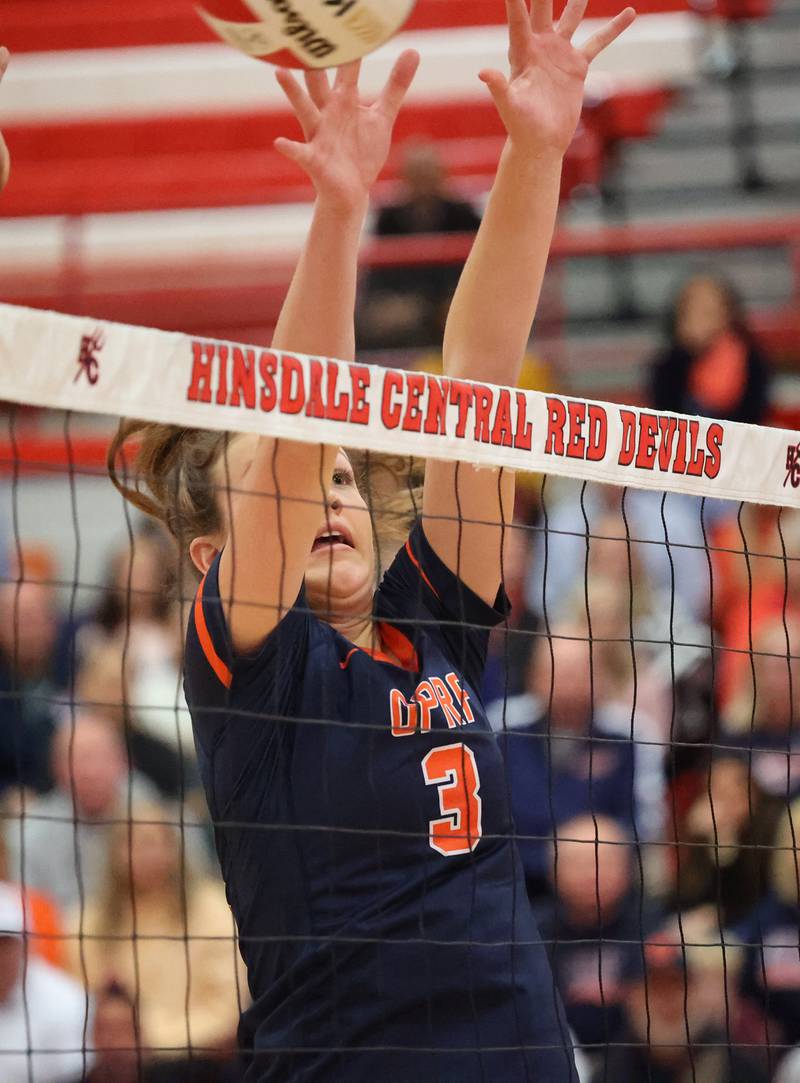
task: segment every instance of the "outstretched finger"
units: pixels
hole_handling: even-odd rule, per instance
[[[322,70],[310,70],[305,72],[305,81],[308,92],[313,102],[318,109],[322,110],[329,100],[331,91],[327,73]]]
[[[285,69],[279,69],[276,74],[277,80],[288,100],[300,123],[306,138],[310,139],[319,121],[319,111],[309,95],[305,92],[291,73]]]
[[[553,28],[553,0],[531,0],[531,24],[534,32],[539,33],[545,32]]]
[[[281,137],[274,141],[274,146],[277,151],[290,160],[296,163],[308,173],[310,170],[310,166],[313,160],[313,152],[307,144],[301,143]]]
[[[346,89],[350,90],[357,89],[361,68],[361,61],[357,60],[345,64],[338,68],[334,83],[334,87],[338,89]]]
[[[559,35],[570,41],[582,21],[586,11],[588,0],[568,0],[558,24],[557,31]]]
[[[1,80],[8,66],[10,58],[10,53],[6,47],[0,47],[0,80]]]
[[[378,104],[385,114],[394,120],[398,114],[412,83],[418,69],[420,61],[420,54],[414,50],[405,50],[396,61],[388,81],[380,96]]]
[[[484,69],[479,74],[479,78],[488,88],[491,93],[499,113],[503,118],[508,98],[509,83],[505,76],[499,71],[492,69]]]
[[[530,41],[532,32],[531,23],[531,15],[526,0],[506,0],[506,7],[510,45],[509,54],[512,66],[524,64],[524,53]]]
[[[619,14],[610,22],[593,36],[582,46],[581,51],[590,63],[622,34],[634,21],[636,17],[635,9],[629,7]]]

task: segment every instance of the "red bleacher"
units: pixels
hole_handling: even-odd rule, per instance
[[[197,16],[191,0],[139,0],[134,4],[113,3],[108,0],[36,0],[3,0],[2,34],[4,43],[14,52],[122,47],[206,42],[216,40],[211,32]],[[467,26],[499,25],[504,19],[504,0],[420,0],[406,27],[410,30],[445,29],[454,25]],[[641,0],[636,6],[639,13],[686,11],[688,0]],[[617,0],[590,0],[588,12],[591,17],[611,17],[624,5]]]
[[[295,127],[289,112],[251,109],[220,114],[194,113],[133,118],[119,116],[71,121],[12,124],[4,129],[14,162],[12,181],[4,195],[3,214],[9,216],[98,213],[297,202],[312,199],[312,190],[295,168],[272,149],[274,137]],[[3,0],[2,39],[15,52],[182,44],[216,40],[187,0],[140,0],[133,6],[103,0],[36,0]],[[435,101],[410,103],[399,120],[397,142],[413,137],[433,138],[439,143],[446,168],[470,194],[488,189],[495,167],[504,132],[489,98],[484,102]],[[653,134],[668,99],[664,87],[621,88],[588,105],[584,124],[567,158],[562,194],[566,199],[577,186],[598,184],[607,148],[619,139]],[[408,26],[412,31],[499,25],[504,21],[504,0],[419,0]],[[686,0],[648,0],[638,5],[641,14],[686,10]],[[617,12],[622,0],[589,0],[589,16],[604,17]],[[395,158],[384,175],[384,182],[397,180],[400,158]]]
[[[261,112],[231,115],[170,117],[157,121],[149,119],[10,126],[4,130],[14,163],[13,177],[4,195],[3,213],[8,216],[24,216],[156,210],[307,201],[313,198],[312,186],[293,165],[273,149],[273,139],[297,126],[289,113]],[[503,129],[492,102],[476,103],[467,111],[461,103],[438,101],[417,104],[403,112],[397,126],[397,143],[415,137],[436,139],[449,175],[466,180],[466,188],[482,192],[491,181],[503,143]],[[577,185],[598,183],[601,165],[602,145],[591,125],[578,133],[566,164],[562,194],[567,197]],[[384,174],[384,182],[398,179],[401,156],[395,155]]]

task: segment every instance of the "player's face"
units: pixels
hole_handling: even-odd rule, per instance
[[[307,602],[318,614],[348,617],[371,612],[376,575],[373,530],[368,508],[357,486],[352,465],[344,452],[340,451],[337,456],[333,477],[326,499],[326,507],[320,509],[319,526],[307,564],[305,581]],[[219,486],[237,489],[253,458],[258,437],[240,436],[232,440],[227,450],[225,462],[217,472]]]
[[[327,509],[321,520],[307,566],[305,581],[308,603],[318,612],[346,616],[370,612],[375,583],[375,560],[372,524],[367,506],[358,488],[350,460],[341,450],[337,457],[333,478],[327,497]]]

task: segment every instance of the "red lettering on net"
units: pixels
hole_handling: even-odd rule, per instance
[[[437,852],[447,857],[470,854],[478,847],[482,834],[482,800],[480,796],[480,782],[476,759],[472,750],[462,742],[440,746],[431,750],[422,761],[422,771],[426,786],[438,787],[439,806],[442,816],[429,822],[429,845]]]

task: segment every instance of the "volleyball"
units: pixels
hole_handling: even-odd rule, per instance
[[[204,22],[223,40],[248,55],[283,67],[300,68],[331,68],[356,60],[380,47],[400,29],[412,12],[417,0],[205,0],[197,9]]]

